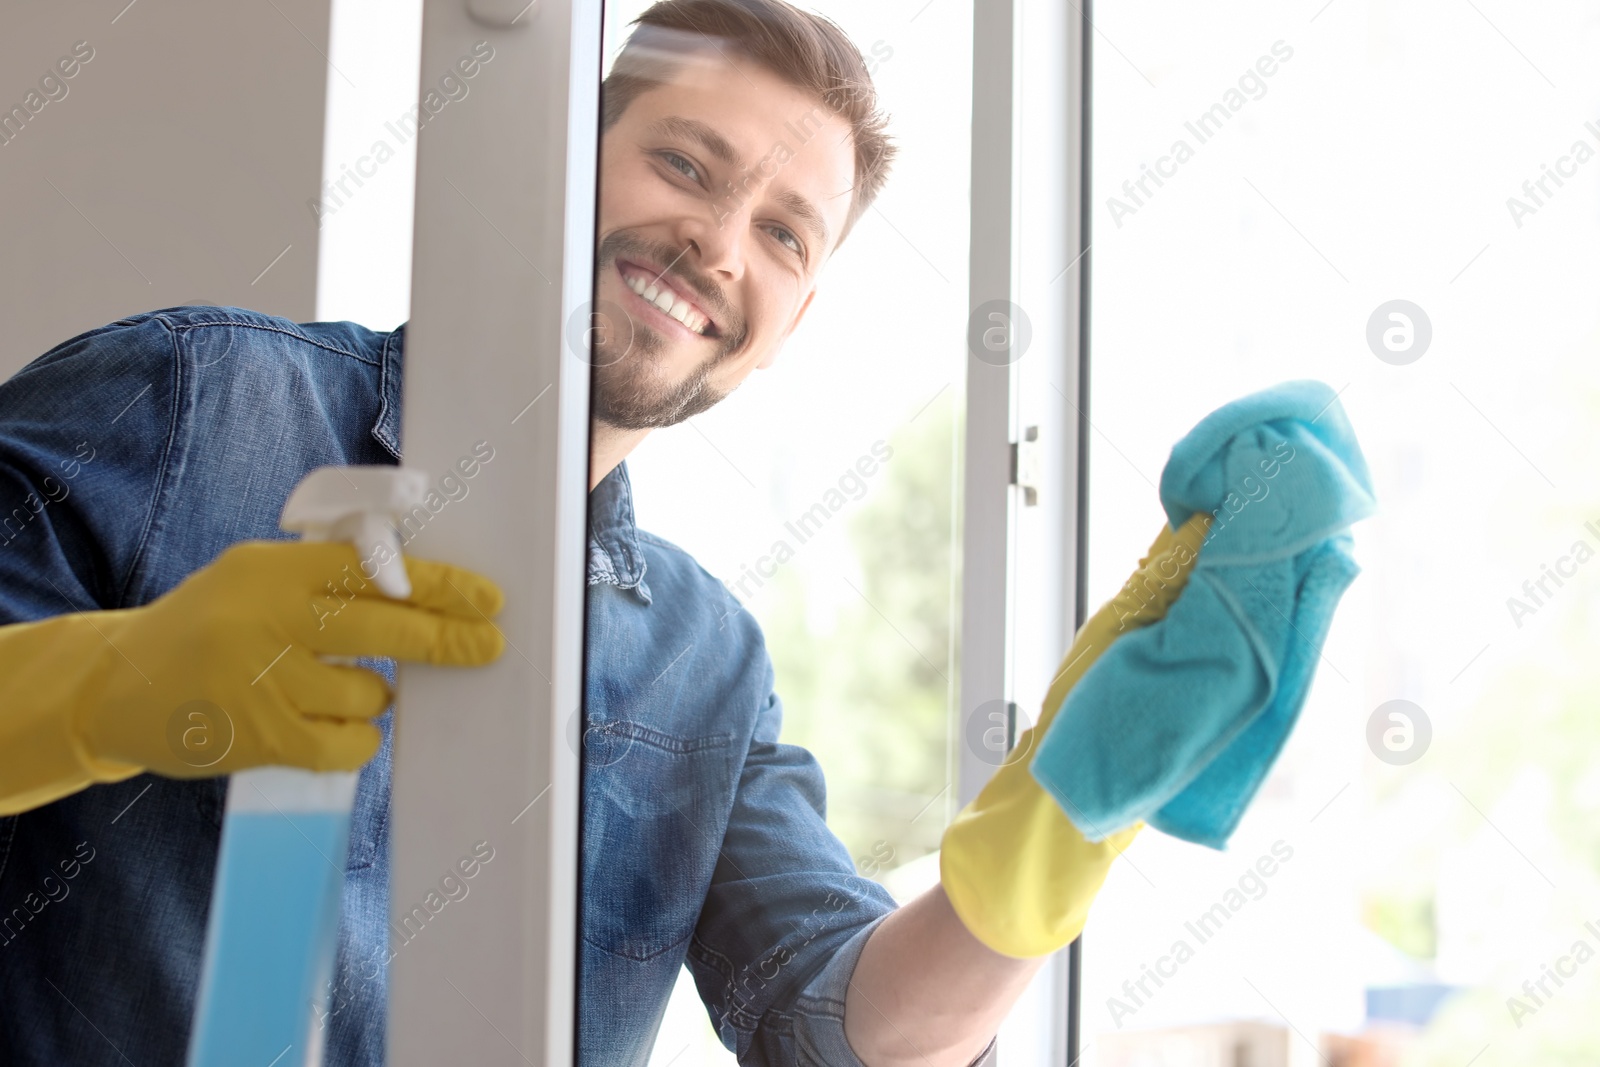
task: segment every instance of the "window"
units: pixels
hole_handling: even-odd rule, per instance
[[[936,882],[938,840],[954,808],[952,783],[959,655],[959,468],[965,369],[972,8],[959,0],[940,0],[919,12],[916,5],[815,4],[850,35],[868,63],[900,151],[885,189],[820,275],[817,301],[771,367],[756,371],[718,406],[678,426],[656,431],[628,458],[639,527],[681,546],[724,583],[762,625],[784,708],[783,740],[810,748],[827,774],[829,825],[845,843],[863,875],[878,879],[902,902]],[[656,1043],[655,1064],[733,1062],[715,1038],[692,982],[684,972]],[[605,53],[609,64],[645,2],[607,4]]]
[[[1589,462],[1600,445],[1600,393],[1593,370],[1600,271],[1593,57],[1600,25],[1559,10],[1484,3],[1452,8],[1334,3],[1296,8],[1256,3],[1223,10],[1173,3],[1099,6],[1093,96],[1092,436],[1089,505],[1090,605],[1112,595],[1161,519],[1154,487],[1172,442],[1224,401],[1289,378],[1318,377],[1338,390],[1371,465],[1381,513],[1354,530],[1362,574],[1342,603],[1297,730],[1226,853],[1145,832],[1111,875],[1084,936],[1083,1062],[1103,1065],[1377,1063],[1502,1065],[1592,1061],[1600,1056],[1600,861],[1594,647],[1600,520]],[[1225,897],[1226,923],[1195,924]],[[1272,876],[1250,875],[1264,855]]]

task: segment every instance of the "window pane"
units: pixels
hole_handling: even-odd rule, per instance
[[[926,8],[830,2],[804,5],[842,26],[867,61],[898,152],[883,191],[820,274],[814,302],[771,366],[754,371],[717,406],[676,426],[656,430],[627,458],[639,527],[690,552],[760,624],[775,671],[775,689],[783,705],[782,741],[809,748],[827,776],[827,822],[865,874],[903,902],[937,881],[937,844],[954,807],[952,729],[959,683],[959,466],[966,352],[971,3],[945,0]],[[733,1062],[717,1042],[693,984],[684,971],[656,1042],[654,1064]],[[609,66],[646,1],[608,3],[606,54]]]
[[[1600,845],[1593,644],[1600,613],[1600,522],[1592,459],[1600,450],[1600,395],[1595,368],[1600,278],[1595,52],[1600,24],[1573,6],[1318,4],[1295,10],[1263,3],[1201,8],[1164,1],[1099,7],[1094,89],[1093,439],[1090,520],[1091,605],[1113,595],[1162,519],[1154,489],[1171,445],[1224,401],[1290,378],[1319,378],[1338,390],[1372,469],[1381,514],[1354,529],[1361,575],[1343,600],[1295,734],[1225,853],[1144,832],[1112,873],[1085,936],[1084,1060],[1101,1065],[1352,1063],[1511,1065],[1600,1061]],[[1416,704],[1410,761],[1368,737],[1368,721],[1391,700]],[[1408,300],[1432,330],[1368,343],[1369,320],[1389,301]]]

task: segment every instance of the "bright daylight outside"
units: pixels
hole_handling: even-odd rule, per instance
[[[1600,724],[1593,645],[1600,619],[1600,499],[1591,465],[1600,448],[1600,393],[1594,368],[1600,283],[1600,14],[1577,4],[1311,2],[1291,4],[1106,3],[1095,6],[1089,603],[1110,597],[1161,519],[1156,490],[1169,447],[1206,413],[1230,399],[1286,379],[1318,378],[1337,390],[1370,465],[1380,512],[1353,529],[1360,574],[1338,611],[1298,727],[1240,829],[1221,854],[1147,831],[1113,870],[1084,935],[1083,1061],[1101,1067],[1301,1064],[1484,1067],[1600,1063]]]

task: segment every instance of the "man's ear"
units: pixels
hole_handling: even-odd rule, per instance
[[[773,363],[784,344],[801,322],[816,295],[817,289],[814,285],[796,312],[790,324],[783,334],[756,366],[756,369],[765,369]]]

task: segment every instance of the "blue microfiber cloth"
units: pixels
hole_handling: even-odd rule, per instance
[[[1160,500],[1174,530],[1196,512],[1212,512],[1212,525],[1188,584],[1162,620],[1119,636],[1069,693],[1030,765],[1033,775],[1091,842],[1142,820],[1168,834],[1221,849],[1278,756],[1301,710],[1338,600],[1358,572],[1346,527],[1374,513],[1375,502],[1364,458],[1335,392],[1321,381],[1290,381],[1230,403],[1208,416],[1175,446],[1161,478]]]

